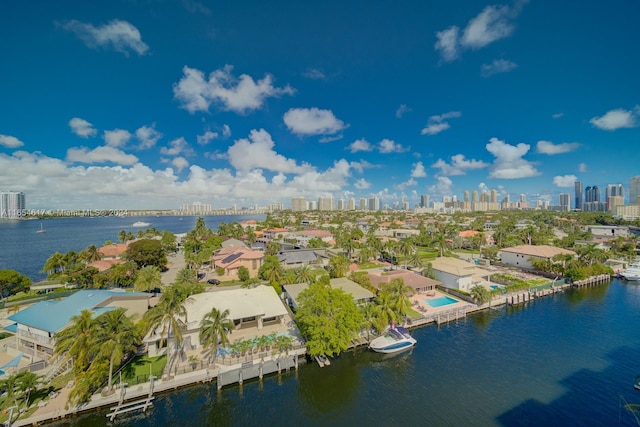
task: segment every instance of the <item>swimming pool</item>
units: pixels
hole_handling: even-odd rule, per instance
[[[447,296],[443,296],[435,299],[428,299],[422,300],[426,303],[432,308],[436,308],[448,305],[457,303],[459,301],[453,298]]]

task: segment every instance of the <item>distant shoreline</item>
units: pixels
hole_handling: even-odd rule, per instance
[[[126,209],[110,210],[87,209],[73,210],[68,209],[54,210],[48,210],[34,209],[34,214],[15,218],[0,217],[0,221],[44,220],[42,219],[61,218],[92,217],[120,217],[157,216],[240,216],[265,215],[274,212],[265,208],[266,209],[248,210],[229,210],[225,209],[197,212],[169,210],[130,210]],[[52,213],[44,213],[48,211]]]

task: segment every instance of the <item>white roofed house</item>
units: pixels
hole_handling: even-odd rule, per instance
[[[440,257],[432,260],[432,268],[436,277],[446,288],[457,289],[468,292],[477,284],[481,283],[488,279],[492,272],[481,268],[474,264],[464,260],[448,257]]]
[[[271,286],[260,285],[254,288],[246,288],[214,291],[197,294],[190,296],[185,303],[186,313],[186,329],[182,334],[183,339],[182,348],[189,351],[203,350],[199,339],[200,325],[203,318],[214,308],[220,311],[229,310],[227,318],[234,323],[235,328],[229,336],[230,342],[242,338],[254,337],[271,333],[286,333],[298,337],[298,333],[286,307]],[[151,331],[144,339],[148,346],[148,355],[152,357],[165,354],[167,347],[162,341],[168,337],[160,337],[160,327],[155,332]]]
[[[539,260],[550,260],[557,255],[568,255],[575,256],[576,252],[569,250],[546,245],[521,245],[502,249],[501,248],[500,255],[501,263],[525,269],[533,269],[533,262]]]

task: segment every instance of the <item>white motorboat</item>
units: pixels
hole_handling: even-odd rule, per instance
[[[635,262],[630,264],[629,264],[626,269],[621,272],[620,275],[625,279],[629,281],[640,281],[640,262]]]
[[[408,330],[402,327],[393,325],[381,336],[376,338],[369,344],[369,348],[374,351],[380,353],[394,353],[414,346],[418,342],[409,334]]]
[[[150,223],[141,221],[137,221],[132,224],[132,227],[147,227],[151,225]]]

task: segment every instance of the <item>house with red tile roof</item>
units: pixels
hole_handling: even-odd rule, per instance
[[[97,250],[102,254],[102,258],[107,260],[112,259],[120,259],[122,255],[127,249],[127,244],[123,243],[118,243],[114,244],[106,245]]]
[[[265,257],[264,252],[246,248],[230,247],[219,249],[215,252],[212,258],[212,265],[216,270],[220,269],[225,273],[220,276],[225,280],[235,280],[239,278],[238,271],[241,267],[246,267],[251,277],[256,277]]]
[[[427,291],[435,290],[436,286],[440,284],[440,282],[418,274],[409,270],[399,269],[401,270],[388,271],[388,272],[377,270],[372,271],[366,274],[374,287],[381,289],[384,284],[388,284],[394,279],[402,279],[405,285],[413,289],[415,293]]]

